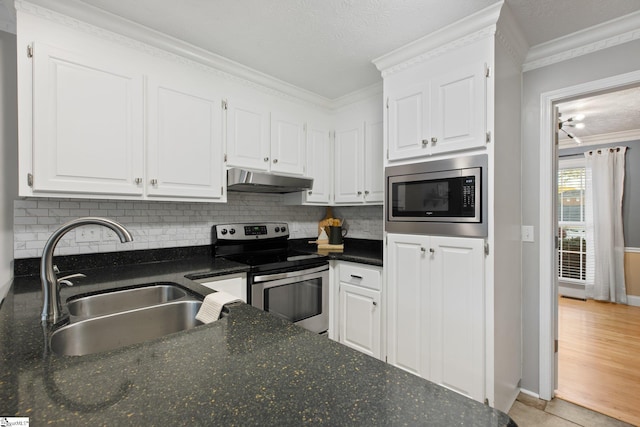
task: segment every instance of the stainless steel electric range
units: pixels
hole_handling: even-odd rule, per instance
[[[329,262],[326,256],[301,252],[290,249],[288,239],[290,237],[288,223],[238,223],[236,224],[221,224],[213,226],[213,242],[215,256],[224,258],[249,265],[250,269],[247,279],[247,303],[315,332],[322,333],[328,331],[329,319],[328,307],[329,297]]]

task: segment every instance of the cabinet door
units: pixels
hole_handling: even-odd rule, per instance
[[[143,159],[143,80],[141,72],[114,58],[104,59],[97,55],[73,53],[37,42],[34,46],[33,70],[33,192],[56,192],[125,195],[142,195]]]
[[[380,292],[341,282],[339,294],[340,304],[340,323],[339,342],[379,359],[381,352],[380,345],[381,337],[380,333],[381,321]]]
[[[400,368],[425,378],[429,378],[429,356],[430,352],[429,343],[430,322],[429,311],[429,257],[428,250],[430,241],[428,237],[415,235],[388,234],[388,260],[386,288],[387,292],[387,352],[388,362]]]
[[[147,192],[148,196],[166,196],[216,199],[223,197],[224,175],[224,167],[222,157],[221,97],[212,88],[205,75],[199,74],[197,70],[186,69],[184,73],[162,76],[150,76],[148,88],[148,126],[149,130]],[[182,78],[188,73],[189,79]]]
[[[429,304],[431,336],[431,375],[430,380],[459,392],[479,401],[484,401],[485,395],[485,355],[484,310],[485,305],[484,292],[484,239],[467,238],[432,237],[430,248],[434,250],[432,257],[431,284],[431,299]]]
[[[304,170],[305,158],[304,154],[305,140],[305,125],[303,121],[292,116],[280,113],[271,113],[271,170],[275,172],[280,172],[288,174],[304,175]]]
[[[245,167],[251,169],[267,171],[270,166],[270,149],[269,144],[270,132],[269,128],[270,120],[269,112],[260,106],[236,99],[227,101],[227,166]]]
[[[486,88],[485,63],[474,63],[461,67],[457,67],[446,74],[435,77],[431,80],[432,88],[432,105],[431,109],[433,115],[431,141],[431,153],[436,153],[467,149],[486,145],[485,123],[486,107]]]
[[[430,128],[429,98],[429,87],[427,83],[396,91],[390,92],[387,99],[388,105],[388,159],[393,160],[422,156],[427,154],[428,147],[426,138]]]
[[[331,190],[331,177],[333,169],[330,161],[331,157],[331,141],[328,130],[310,127],[307,133],[307,145],[306,152],[307,156],[306,169],[306,175],[313,178],[313,188],[307,192],[306,201],[314,203],[329,203]]]
[[[363,170],[364,123],[358,122],[349,127],[336,130],[334,146],[334,163],[335,167],[334,190],[334,199],[335,203],[363,202]]]
[[[365,135],[365,145],[364,150],[365,154],[364,169],[364,195],[366,203],[382,203],[384,199],[384,180],[383,157],[383,122],[379,121],[374,123],[367,123]]]

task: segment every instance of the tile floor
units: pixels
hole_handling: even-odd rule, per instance
[[[520,393],[516,401],[509,412],[510,417],[517,423],[519,427],[532,427],[536,426],[549,427],[574,427],[578,426],[589,427],[627,427],[631,425],[599,413],[591,411],[587,409],[560,399],[554,399],[549,402],[542,400]]]

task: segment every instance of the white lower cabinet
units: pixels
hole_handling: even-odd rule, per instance
[[[484,250],[484,239],[388,234],[386,274],[387,292],[387,359],[389,363],[479,401],[485,401],[485,343]]]
[[[381,296],[382,290],[381,269],[374,266],[367,266],[345,262],[338,262],[339,289],[338,328],[337,340],[341,343],[379,359],[382,359],[382,348],[381,344],[382,332],[382,313]]]
[[[241,299],[245,302],[247,301],[247,290],[246,273],[238,273],[227,275],[210,277],[208,278],[197,280],[198,283],[213,290],[225,292]]]

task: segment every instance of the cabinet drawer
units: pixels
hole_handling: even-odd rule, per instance
[[[381,274],[380,269],[375,269],[377,268],[340,264],[339,273],[340,282],[342,282],[375,290],[381,290]]]

